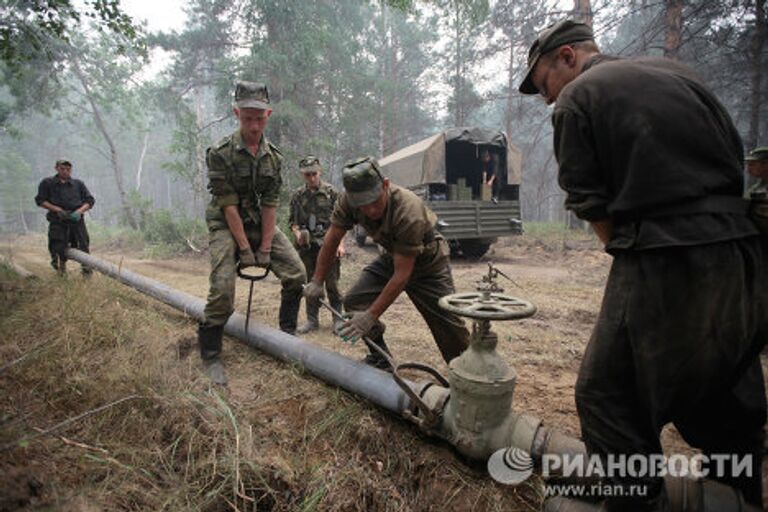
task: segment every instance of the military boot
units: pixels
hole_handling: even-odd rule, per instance
[[[375,368],[391,372],[393,369],[388,360],[377,351],[375,351],[369,347],[370,352],[363,360],[364,363]],[[382,336],[371,339],[378,347],[382,348],[385,352],[391,356],[391,354]]]
[[[198,329],[198,339],[200,347],[203,366],[205,372],[214,384],[225,386],[227,383],[227,377],[220,357],[224,327],[222,326],[211,326],[201,323]]]
[[[333,332],[338,335],[340,330],[344,324],[344,320],[340,319],[334,315],[332,322],[333,328]],[[341,300],[331,300],[330,304],[333,309],[338,312],[343,314],[343,308]]]
[[[300,306],[301,292],[301,288],[296,292],[287,292],[283,290],[279,313],[279,325],[281,330],[289,334],[293,334],[296,332],[296,328]]]
[[[305,334],[309,332],[319,330],[319,322],[318,318],[319,314],[319,304],[316,303],[312,304],[307,300],[306,307],[306,311],[307,319],[305,323],[300,326],[296,329],[296,334]]]

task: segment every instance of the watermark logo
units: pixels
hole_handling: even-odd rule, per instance
[[[632,478],[653,478],[665,476],[703,478],[711,477],[720,478],[727,477],[736,478],[744,476],[751,477],[753,472],[752,455],[723,454],[695,455],[689,456],[678,454],[667,456],[660,454],[609,454],[605,456],[577,454],[544,454],[541,461],[541,475],[546,479],[552,477],[599,479],[607,477],[623,479]],[[491,477],[498,482],[510,485],[516,485],[526,480],[532,475],[534,465],[530,454],[520,448],[510,447],[499,450],[492,454],[487,463],[488,471]],[[602,494],[607,494],[602,490],[597,490]]]
[[[533,474],[533,461],[529,453],[521,449],[514,447],[500,449],[492,454],[487,463],[488,472],[492,478],[498,482],[508,485],[517,485],[528,479]]]

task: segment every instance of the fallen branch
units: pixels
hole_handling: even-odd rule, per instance
[[[91,410],[85,412],[76,416],[63,421],[50,428],[43,430],[38,429],[37,433],[31,436],[22,438],[16,441],[4,445],[0,447],[0,451],[4,451],[18,447],[23,443],[28,443],[37,438],[48,435],[82,419],[110,408],[123,402],[134,399],[141,398],[137,395],[130,395]]]

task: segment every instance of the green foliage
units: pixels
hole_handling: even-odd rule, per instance
[[[184,217],[175,218],[169,210],[159,209],[148,212],[145,212],[141,228],[144,239],[150,244],[158,245],[163,244],[182,252],[189,250],[187,240],[199,239],[207,233],[205,222],[201,219],[192,219]]]
[[[97,32],[110,33],[114,35],[111,51],[122,54],[130,48],[143,54],[145,50],[142,36],[134,25],[132,19],[120,9],[119,0],[85,0],[79,7],[69,0],[54,0],[28,1],[0,0],[0,61],[3,65],[0,70],[6,83],[12,92],[19,100],[17,107],[21,110],[31,107],[37,107],[36,100],[50,95],[59,83],[59,78],[65,67],[69,51],[72,47],[73,36],[84,34],[86,27],[93,26]]]

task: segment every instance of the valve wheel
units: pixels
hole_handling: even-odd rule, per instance
[[[445,296],[440,299],[439,304],[443,309],[461,316],[481,320],[511,320],[531,317],[537,310],[536,306],[530,302],[499,293],[475,292],[468,293],[458,293]]]

